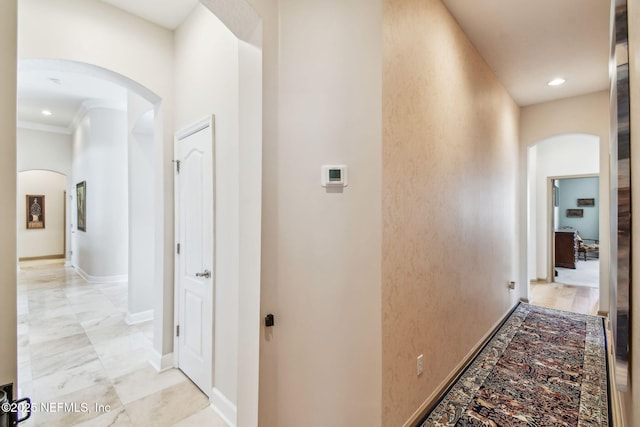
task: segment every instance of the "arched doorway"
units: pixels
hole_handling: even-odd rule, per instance
[[[155,242],[152,238],[140,237],[140,231],[159,222],[159,211],[149,208],[149,199],[163,172],[154,170],[153,149],[155,136],[153,120],[154,103],[160,104],[159,97],[141,85],[119,74],[97,66],[67,60],[33,59],[19,61],[19,127],[29,129],[18,132],[18,151],[20,159],[38,159],[46,167],[62,164],[70,180],[67,191],[70,205],[76,205],[76,188],[81,185],[87,193],[85,201],[89,227],[79,227],[75,208],[70,210],[70,243],[75,249],[66,254],[74,268],[88,281],[101,283],[125,280],[131,276],[129,283],[130,302],[126,317],[129,324],[153,319],[152,279],[155,270],[164,263],[161,257],[153,258]],[[37,110],[41,99],[47,99],[59,119],[53,124],[40,124],[30,110]],[[25,143],[23,135],[26,131],[35,136]],[[60,138],[55,144],[37,139]],[[143,144],[146,151],[140,154]],[[143,303],[139,295],[145,295]]]
[[[553,179],[586,176],[597,176],[600,172],[601,159],[599,154],[602,142],[598,136],[583,134],[566,134],[543,139],[529,147],[527,151],[528,213],[528,282],[549,283],[553,282],[555,277],[554,260],[554,224],[559,225],[558,216],[567,214],[559,211],[559,206],[553,206],[554,189],[552,185]],[[598,301],[594,308],[596,312],[605,311],[608,305],[606,271],[608,260],[607,254],[602,252],[599,263],[600,271]],[[599,200],[598,211],[601,223],[606,221],[609,203],[607,197],[599,197],[609,191],[606,185],[607,179],[600,183],[596,196]],[[605,227],[601,226],[598,238],[602,246],[607,247],[608,241]]]

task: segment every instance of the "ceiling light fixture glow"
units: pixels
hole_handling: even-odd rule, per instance
[[[48,110],[42,110],[42,114],[45,116],[51,116],[52,114],[52,112]]]
[[[563,85],[566,81],[565,79],[561,78],[555,78],[547,83],[548,86],[558,86]]]

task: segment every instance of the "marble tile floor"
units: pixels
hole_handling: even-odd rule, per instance
[[[21,427],[72,427],[202,426],[225,427],[224,423],[209,406],[207,397],[176,368],[158,374],[148,361],[152,345],[152,322],[129,326],[124,321],[127,303],[127,283],[89,284],[60,261],[21,262],[18,277],[18,397],[30,396],[37,410]]]
[[[599,294],[599,289],[590,287],[559,284],[555,283],[551,283],[531,282],[530,302],[535,305],[578,313],[594,315],[598,314]]]

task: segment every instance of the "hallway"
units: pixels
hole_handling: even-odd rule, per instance
[[[64,267],[62,260],[21,263],[18,279],[18,373],[20,397],[30,397],[36,408],[32,418],[20,426],[188,426],[197,425],[226,426],[209,406],[207,397],[176,368],[158,374],[148,361],[152,345],[152,322],[129,326],[124,321],[127,304],[127,283],[91,284],[84,281],[72,268]],[[71,404],[65,407],[61,403]]]

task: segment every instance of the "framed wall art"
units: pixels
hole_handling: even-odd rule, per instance
[[[595,198],[584,198],[582,199],[577,199],[577,206],[582,207],[594,207],[595,205]]]
[[[566,217],[569,218],[583,218],[584,216],[584,210],[582,209],[567,209],[566,212]]]
[[[81,231],[86,231],[86,181],[82,181],[76,185],[77,214],[77,229]]]
[[[26,195],[26,229],[45,229],[45,195]]]

